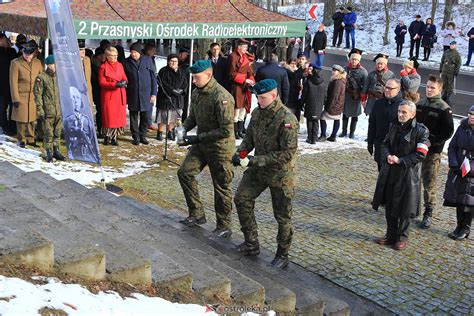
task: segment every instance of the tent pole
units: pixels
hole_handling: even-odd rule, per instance
[[[191,101],[192,78],[192,74],[190,72],[189,77],[188,96],[188,114],[190,109]],[[193,57],[194,43],[194,39],[191,39],[191,48],[189,57],[189,65],[192,66],[193,62]]]

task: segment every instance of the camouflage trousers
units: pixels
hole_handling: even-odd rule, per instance
[[[454,75],[452,74],[447,74],[443,73],[442,72],[441,77],[443,84],[443,90],[442,94],[443,100],[449,100],[450,96],[453,94],[454,90]]]
[[[231,183],[234,176],[230,159],[222,159],[203,150],[200,145],[193,145],[190,149],[184,161],[177,172],[180,184],[184,193],[189,211],[189,215],[199,217],[205,216],[203,205],[199,196],[198,183],[195,177],[203,170],[205,166],[209,166],[214,188],[214,206],[216,214],[217,229],[225,229],[230,228],[231,223],[232,201],[232,196]]]
[[[42,122],[44,135],[43,138],[44,148],[52,150],[52,147],[59,147],[61,135],[63,127],[61,117],[57,116],[58,117],[48,117]]]
[[[258,196],[269,187],[271,195],[274,216],[278,224],[278,230],[277,239],[278,249],[277,253],[281,255],[287,255],[291,244],[293,234],[292,215],[292,199],[294,195],[294,176],[293,172],[283,171],[270,172],[260,168],[250,168],[245,171],[236,193],[234,200],[236,207],[242,231],[246,241],[256,240],[258,236],[256,219],[254,213],[255,201]]]
[[[423,186],[424,203],[425,209],[433,209],[436,203],[436,183],[439,171],[441,155],[440,153],[428,153],[427,157],[422,163],[421,174]]]

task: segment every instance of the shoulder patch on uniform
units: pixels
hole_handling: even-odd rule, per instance
[[[36,80],[36,81],[41,82],[41,78],[38,77]]]
[[[292,127],[291,123],[285,123],[284,126],[284,128],[288,129],[292,129]]]
[[[228,103],[228,101],[227,100],[223,100],[222,103],[223,105],[227,105]]]

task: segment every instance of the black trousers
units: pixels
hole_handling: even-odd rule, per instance
[[[415,55],[418,60],[419,58],[419,52],[421,41],[422,40],[415,40],[411,39],[410,42],[410,57],[413,57],[413,52],[415,45],[416,47],[416,55]]]
[[[396,49],[397,55],[395,56],[400,57],[402,52],[403,47],[403,43],[397,43],[397,47]]]
[[[401,216],[391,216],[393,206],[394,207],[398,207],[398,205],[392,205],[393,197],[393,192],[390,188],[390,180],[387,184],[388,188],[386,188],[385,197],[386,195],[386,210],[385,214],[387,225],[386,238],[392,241],[404,241],[408,240],[410,220],[410,218],[405,218]]]
[[[147,135],[148,125],[148,111],[129,111],[130,119],[130,129],[132,134],[132,138],[137,140],[142,139],[146,139]]]
[[[344,29],[345,28],[337,27],[335,25],[334,30],[332,44],[334,46],[336,46],[336,40],[337,42],[337,46],[339,46],[342,44]]]
[[[314,142],[317,140],[319,131],[319,119],[307,119],[307,129],[308,139],[310,142]]]

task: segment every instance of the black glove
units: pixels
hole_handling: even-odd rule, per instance
[[[200,136],[195,135],[191,135],[187,136],[188,135],[184,136],[184,142],[180,143],[179,146],[183,146],[192,145],[196,144],[200,142],[199,137]]]
[[[173,89],[172,91],[175,96],[179,96],[183,94],[183,90],[181,89]]]
[[[125,88],[127,84],[128,83],[124,80],[120,80],[122,81],[118,81],[116,84],[116,87],[119,88]]]
[[[12,103],[13,107],[18,108],[19,108],[20,104],[20,102],[14,102]]]
[[[450,170],[456,175],[457,175],[461,176],[462,174],[462,170],[460,168],[456,167],[450,167]]]
[[[231,163],[232,161],[233,166],[240,166],[240,157],[239,153],[235,153],[232,158]]]
[[[246,157],[249,159],[249,162],[247,166],[249,167],[253,166],[254,162],[254,156],[250,155]]]
[[[367,147],[367,149],[370,155],[372,156],[374,151],[374,145],[372,144],[368,144]]]

